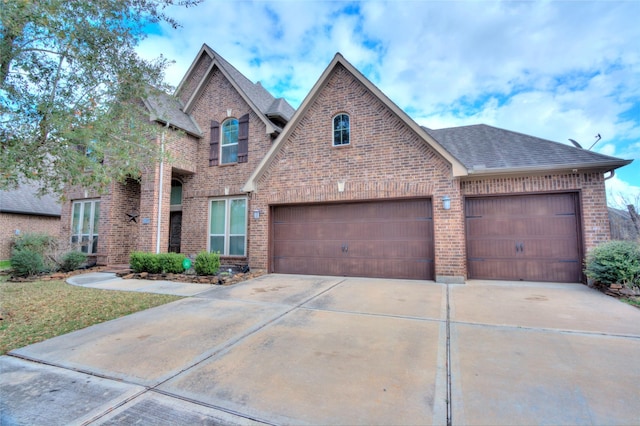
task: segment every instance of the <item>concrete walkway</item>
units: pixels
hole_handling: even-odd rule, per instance
[[[640,311],[579,284],[470,282],[466,285],[443,285],[420,281],[280,275],[273,274],[228,287],[214,286],[185,299],[22,348],[0,358],[0,425],[10,424],[273,424],[640,424],[640,364]],[[103,280],[78,284],[122,289],[123,282],[102,275]],[[130,289],[140,292],[145,283],[130,283]]]
[[[130,291],[173,295],[180,296],[193,296],[211,289],[211,285],[203,284],[182,283],[173,281],[155,280],[123,279],[111,272],[93,272],[90,273],[72,276],[67,279],[68,283],[73,285],[91,288],[111,290]]]

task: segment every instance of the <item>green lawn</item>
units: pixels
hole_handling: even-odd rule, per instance
[[[142,310],[177,300],[182,297],[153,294],[92,289],[73,286],[61,281],[41,281],[22,283],[7,282],[7,276],[0,276],[0,354],[53,337]]]
[[[0,270],[4,270],[9,269],[11,265],[10,260],[0,260]]]

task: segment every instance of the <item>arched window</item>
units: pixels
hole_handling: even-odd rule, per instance
[[[335,146],[348,145],[350,142],[350,120],[349,115],[345,114],[337,114],[333,119],[333,145]]]
[[[238,162],[238,120],[233,118],[226,120],[222,123],[221,142],[221,164],[234,163]]]

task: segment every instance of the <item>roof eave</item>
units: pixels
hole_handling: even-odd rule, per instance
[[[29,211],[16,210],[8,209],[2,209],[1,208],[0,213],[9,214],[16,214],[32,216],[36,216],[57,217],[61,217],[60,213],[45,212]]]
[[[614,161],[593,163],[572,163],[556,165],[530,166],[495,168],[472,168],[468,169],[468,177],[498,175],[510,175],[537,172],[549,172],[553,171],[560,172],[569,172],[576,173],[582,170],[600,171],[607,172],[624,166],[629,164],[634,160],[618,160]]]

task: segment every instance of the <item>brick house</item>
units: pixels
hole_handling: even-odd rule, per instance
[[[163,172],[161,164],[143,176],[142,182],[116,186],[100,203],[98,258],[103,263],[127,263],[127,253],[133,249],[152,251],[178,250],[191,255],[203,249],[220,251],[226,264],[245,265],[270,272],[424,279],[458,283],[470,278],[580,282],[582,259],[589,249],[610,238],[604,181],[606,174],[631,162],[493,127],[482,125],[435,130],[421,127],[338,53],[295,113],[284,100],[271,97],[260,85],[251,83],[205,44],[176,91],[178,103],[160,108],[147,101],[156,121],[167,125],[165,145],[180,158]],[[128,204],[139,213],[140,221],[121,223]],[[78,198],[63,209],[63,223],[71,224],[71,210],[87,196]],[[181,244],[173,244],[175,217],[181,217]],[[181,128],[187,136],[177,136],[170,126]],[[103,214],[107,203],[110,213]]]
[[[47,234],[55,237],[59,237],[60,227],[61,205],[56,198],[50,195],[38,195],[38,186],[24,182],[17,189],[0,191],[0,260],[10,259],[11,249],[15,236],[26,233],[36,233]]]

